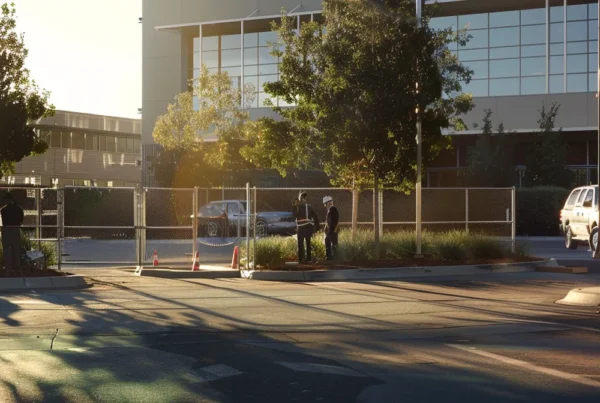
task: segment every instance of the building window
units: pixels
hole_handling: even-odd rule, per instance
[[[127,142],[125,137],[117,137],[117,150],[115,150],[119,153],[126,153],[127,151]]]
[[[55,148],[61,148],[61,132],[57,131],[52,131],[50,137],[50,139],[49,146]]]
[[[85,149],[88,150],[94,150],[92,151],[98,150],[98,135],[89,133],[86,133],[85,142],[86,144]]]
[[[106,136],[105,138],[106,150],[104,151],[111,152],[116,152],[116,140],[115,136]]]

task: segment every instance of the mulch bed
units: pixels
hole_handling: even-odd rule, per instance
[[[421,259],[379,260],[375,260],[360,262],[334,262],[325,261],[312,264],[290,265],[271,265],[257,268],[260,271],[300,271],[333,270],[366,269],[389,268],[404,267],[445,266],[477,265],[492,264],[515,263],[520,263],[542,261],[542,259],[531,257],[520,257],[516,258],[488,259],[453,261],[427,258]]]
[[[70,273],[61,272],[56,270],[51,269],[45,270],[32,270],[28,269],[16,271],[0,268],[0,279],[5,278],[10,278],[33,277],[59,277],[64,276]]]

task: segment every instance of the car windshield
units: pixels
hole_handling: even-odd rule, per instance
[[[199,215],[203,217],[214,217],[221,216],[222,212],[221,205],[217,204],[210,204],[203,206],[200,210]]]

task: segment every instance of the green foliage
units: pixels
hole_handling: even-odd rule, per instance
[[[566,144],[562,137],[562,129],[555,130],[555,119],[561,106],[554,102],[548,110],[544,105],[540,111],[540,116],[538,120],[539,129],[533,151],[529,156],[527,163],[526,184],[531,187],[546,186],[570,187],[572,180],[572,172],[566,167],[567,163],[567,151]]]
[[[493,111],[489,110],[485,110],[485,115],[483,119],[482,134],[478,135],[476,145],[469,152],[469,167],[468,171],[470,186],[487,187],[506,187],[513,186],[515,174],[514,167],[514,136],[510,133],[505,132],[502,122],[498,128],[497,134],[493,134],[491,116]]]
[[[55,107],[49,104],[49,93],[40,89],[30,77],[30,72],[24,65],[29,51],[25,48],[23,36],[16,33],[16,12],[14,4],[3,3],[1,7],[0,26],[0,176],[14,172],[14,164],[29,155],[45,153],[48,146],[43,139],[39,138],[31,126],[31,122],[40,118],[52,115]]]
[[[159,185],[167,187],[200,186],[208,186],[221,185],[225,174],[252,168],[252,165],[241,156],[240,149],[243,145],[243,140],[258,130],[256,124],[250,121],[248,110],[240,108],[242,95],[248,107],[253,102],[255,89],[250,85],[237,90],[227,72],[211,73],[203,66],[199,77],[190,82],[190,90],[176,96],[174,102],[169,105],[166,113],[158,118],[153,133],[153,139],[164,148],[155,156],[151,158],[151,166]],[[210,144],[203,143],[203,135],[216,136],[217,142]]]
[[[560,211],[563,207],[566,200],[570,193],[570,190],[564,188],[546,187],[538,187],[534,188],[523,188],[517,189],[516,198],[516,212],[517,234],[527,236],[556,236],[560,235],[559,227],[560,221]]]
[[[454,262],[462,262],[470,260],[495,259],[500,259],[512,256],[509,243],[500,241],[496,238],[484,235],[470,234],[460,231],[451,231],[444,233],[438,233],[424,232],[422,250],[426,257]],[[353,239],[351,231],[341,231],[336,259],[345,262],[363,262],[375,259],[373,230],[359,230]],[[291,237],[271,237],[258,240],[256,244],[256,262],[258,266],[275,266],[297,260],[296,249],[296,240]],[[413,259],[416,249],[416,241],[414,232],[385,232],[381,240],[381,258],[391,260]],[[319,233],[313,237],[313,256],[318,260],[323,260],[325,256],[323,235]],[[527,251],[521,248],[516,255],[525,256]]]
[[[55,266],[58,262],[58,256],[56,246],[56,244],[51,242],[42,242],[39,249],[43,254],[46,260],[46,266],[48,267]],[[38,243],[31,240],[27,235],[22,232],[21,235],[21,242],[22,246],[26,251],[37,250],[38,248]],[[0,262],[4,262],[3,246],[0,242]]]
[[[277,169],[283,176],[291,168],[308,166],[312,161],[319,161],[336,184],[357,187],[371,185],[375,176],[381,179],[383,186],[412,188],[416,170],[416,138],[417,106],[422,104],[424,163],[430,161],[444,148],[450,146],[448,137],[441,134],[444,128],[465,128],[460,116],[472,109],[472,95],[461,93],[461,81],[469,82],[471,73],[448,49],[447,45],[454,41],[465,44],[468,38],[465,32],[454,33],[451,29],[437,31],[428,27],[433,8],[427,8],[422,27],[417,28],[413,0],[389,0],[378,2],[367,0],[323,0],[324,25],[314,22],[303,24],[298,34],[296,19],[284,14],[280,25],[276,26],[280,39],[273,47],[273,54],[280,57],[280,81],[265,84],[264,91],[296,107],[272,107],[284,120],[261,119],[259,132],[250,133],[248,147],[242,151],[245,157],[261,167]]]

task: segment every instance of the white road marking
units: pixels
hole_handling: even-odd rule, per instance
[[[499,361],[506,364],[516,366],[528,370],[563,379],[589,386],[597,388],[600,388],[600,382],[578,375],[540,366],[523,361],[491,353],[471,347],[460,345],[446,344],[446,346],[481,356]]]
[[[236,369],[222,364],[214,365],[205,367],[194,370],[194,376],[199,377],[201,382],[210,382],[225,378],[240,375],[244,373]]]
[[[278,364],[297,372],[308,372],[338,375],[360,377],[365,377],[365,375],[351,369],[343,367],[327,365],[310,363],[276,362]]]

